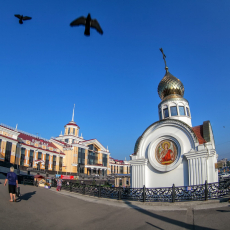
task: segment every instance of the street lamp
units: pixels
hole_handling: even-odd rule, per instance
[[[18,154],[17,165],[17,174],[20,174],[19,165],[20,154],[21,150],[20,152],[21,148],[22,145],[20,141],[18,144],[19,149],[18,147],[18,153],[15,154]]]

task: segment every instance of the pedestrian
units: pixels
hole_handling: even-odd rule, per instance
[[[57,191],[61,191],[62,181],[62,180],[60,176],[59,179],[57,181]]]
[[[10,172],[7,173],[7,176],[5,180],[5,181],[4,185],[5,187],[8,180],[8,184],[10,196],[10,202],[16,202],[16,190],[18,187],[18,180],[17,176],[14,172],[14,167],[12,167],[14,166],[10,167]]]

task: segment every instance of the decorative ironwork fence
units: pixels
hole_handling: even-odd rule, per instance
[[[142,188],[130,188],[112,187],[108,187],[92,185],[87,185],[79,183],[72,181],[68,181],[64,180],[62,184],[62,189],[68,191],[77,193],[85,195],[94,196],[113,199],[124,200],[129,200],[147,202],[173,202],[203,200],[214,199],[221,198],[229,194],[230,190],[230,181],[220,182],[208,184],[206,183],[202,185],[187,186],[175,187],[175,184],[171,187],[161,188],[145,188],[145,186]],[[55,179],[52,182],[52,187],[56,187],[57,183]]]

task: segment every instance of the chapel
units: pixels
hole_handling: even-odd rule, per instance
[[[131,175],[131,187],[136,188],[140,188],[144,186],[148,188],[165,187],[170,187],[174,184],[176,186],[188,186],[204,184],[207,179],[207,183],[213,183],[218,181],[218,170],[214,168],[218,157],[215,148],[215,143],[212,129],[210,121],[204,121],[201,125],[193,127],[191,113],[188,100],[184,99],[184,86],[182,82],[170,73],[166,64],[165,56],[162,48],[161,50],[165,64],[165,74],[158,86],[158,94],[161,100],[158,106],[158,110],[159,120],[149,126],[136,141],[134,149],[134,153],[130,155]]]

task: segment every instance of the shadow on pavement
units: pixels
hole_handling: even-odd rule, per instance
[[[230,210],[217,210],[215,211],[222,212],[230,212]]]
[[[32,196],[36,194],[36,191],[32,192],[29,192],[24,194],[17,199],[17,202],[20,202],[22,200],[29,200]]]
[[[171,218],[159,215],[151,212],[139,207],[139,206],[134,205],[130,202],[129,201],[125,201],[126,204],[137,211],[154,218],[168,223],[177,226],[182,227],[186,229],[191,229],[208,230],[212,230],[212,228],[208,228],[191,224],[188,224],[178,220],[175,220]],[[146,222],[146,223],[151,225],[156,228],[160,229],[162,229],[158,227]]]
[[[152,224],[148,222],[146,222],[146,223],[155,228],[162,230],[165,230]]]

